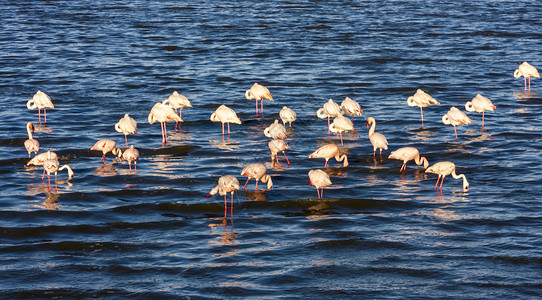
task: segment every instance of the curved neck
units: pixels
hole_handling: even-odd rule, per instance
[[[412,96],[407,99],[407,104],[410,106],[416,106],[416,104],[414,100],[414,97]]]
[[[415,160],[415,162],[417,165],[421,165],[422,163],[424,164],[424,168],[427,169],[429,165],[428,161],[425,157],[421,157],[421,159],[419,155],[418,155]]]
[[[327,116],[323,108],[321,108],[317,110],[317,117],[323,119],[327,117]]]
[[[442,121],[445,125],[447,125],[451,124],[450,122],[447,114],[445,114],[444,116],[443,114]]]
[[[31,124],[27,124],[27,131],[29,139],[33,139],[32,132],[32,126]]]
[[[344,154],[343,155],[339,157],[338,153],[335,157],[335,159],[339,162],[343,162],[343,167],[347,167],[348,165],[348,161],[347,156],[348,155]]]
[[[375,131],[376,123],[375,119],[374,121],[373,119],[371,125],[369,132],[369,136],[372,136]]]
[[[466,110],[470,112],[474,112],[475,110],[473,106],[471,101],[467,102],[466,101],[465,108]]]
[[[463,174],[456,175],[455,170],[451,173],[451,174],[454,179],[457,179],[462,178],[463,180],[463,187],[464,189],[468,188],[468,184],[469,185],[465,175]]]
[[[249,99],[253,99],[255,98],[251,91],[252,90],[246,90],[245,95],[246,98]]]
[[[69,179],[72,179],[74,175],[74,173],[69,165],[62,165],[64,166],[60,167],[58,171],[62,171],[63,169],[67,169],[68,171]]]
[[[521,73],[519,69],[516,69],[514,73],[514,77],[517,78],[521,77],[522,74]]]
[[[27,108],[30,110],[32,110],[38,107],[36,106],[38,105],[36,105],[34,100],[33,99],[29,99],[31,100],[28,100],[27,104]]]

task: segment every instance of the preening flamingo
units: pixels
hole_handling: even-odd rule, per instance
[[[484,119],[485,111],[494,111],[495,108],[496,110],[496,106],[492,103],[490,99],[479,94],[477,94],[471,101],[467,102],[466,103],[465,107],[467,111],[472,112],[476,111],[476,112],[480,113],[481,111],[482,115],[482,129],[484,129]]]
[[[58,171],[63,171],[61,170],[67,169],[69,177],[69,180],[73,178],[74,174],[72,170],[69,165],[64,165],[60,167],[59,161],[56,159],[51,159],[44,160],[43,165],[44,171],[48,172],[47,173],[48,179],[48,183],[49,193],[50,191],[50,174],[53,173],[55,174],[55,191],[57,191],[57,175]]]
[[[423,112],[422,108],[431,105],[440,105],[440,103],[428,94],[423,91],[419,88],[414,95],[409,97],[407,100],[407,104],[412,107],[416,106],[420,107],[422,126],[423,128]]]
[[[529,90],[530,92],[530,78],[533,77],[540,78],[540,76],[536,68],[528,63],[527,62],[523,62],[519,67],[519,68],[515,70],[514,75],[515,78],[518,78],[522,76],[524,77],[524,87],[525,91]],[[528,90],[527,87],[527,77],[529,82],[528,86]]]
[[[437,181],[435,185],[436,190],[439,180],[441,179],[440,189],[442,192],[442,186],[444,177],[451,174],[454,179],[463,178],[463,190],[466,191],[469,189],[469,184],[464,174],[457,175],[455,171],[455,164],[451,162],[447,161],[438,162],[426,169],[425,173],[433,173],[438,175]]]
[[[169,96],[170,97],[162,102],[164,104],[169,104],[169,106],[175,110],[178,110],[178,114],[181,119],[182,119],[182,109],[186,107],[188,107],[192,108],[192,106],[188,98],[183,95],[179,94],[176,90]],[[177,120],[176,123],[175,130],[177,130],[178,122]],[[180,124],[179,127],[180,129]]]
[[[167,137],[166,122],[170,121],[183,122],[180,116],[176,114],[174,110],[170,107],[162,103],[158,102],[152,108],[148,116],[148,121],[151,125],[156,121],[160,122],[161,126],[162,134],[162,143],[163,145],[167,144]]]
[[[323,119],[327,118],[328,122],[328,137],[330,137],[330,132],[329,128],[330,122],[330,118],[332,117],[334,118],[342,114],[341,110],[338,104],[336,103],[331,99],[329,99],[323,106],[323,107],[317,110],[317,117],[321,119]]]
[[[243,188],[245,190],[246,186],[251,178],[253,178],[256,180],[256,184],[255,191],[257,190],[258,182],[260,179],[263,183],[267,183],[267,189],[271,189],[273,187],[273,183],[271,178],[270,176],[266,174],[267,169],[265,165],[257,163],[255,163],[247,166],[242,170],[241,175],[243,176],[247,176],[248,178]]]
[[[228,123],[228,139],[230,135],[230,123],[241,124],[240,120],[237,116],[234,110],[233,110],[225,105],[222,105],[211,115],[210,120],[213,122],[221,122],[222,124],[222,139],[224,142],[224,123]]]
[[[256,116],[258,116],[258,102],[260,99],[261,103],[261,115],[263,118],[263,99],[268,99],[272,101],[274,101],[268,89],[264,86],[257,83],[254,83],[252,87],[248,90],[246,90],[245,95],[246,99],[251,100],[251,99],[255,99],[256,103]]]
[[[287,161],[288,167],[289,168],[290,163],[284,151],[289,148],[288,147],[287,143],[283,140],[279,139],[273,139],[275,140],[271,140],[268,144],[269,147],[271,152],[272,164],[274,164],[276,157],[276,161],[278,164],[278,152],[282,152],[284,155]]]
[[[369,137],[370,141],[373,146],[374,149],[373,156],[375,156],[376,150],[378,147],[380,150],[380,156],[382,153],[382,149],[387,150],[388,148],[388,144],[387,140],[384,135],[378,132],[375,132],[376,122],[374,118],[372,117],[368,117],[366,125],[368,129],[370,125],[371,126],[369,130]]]
[[[355,115],[362,116],[363,112],[358,102],[355,101],[348,97],[346,97],[341,103],[340,110],[341,108],[342,113],[352,117],[351,118],[352,124],[353,122],[353,118]]]
[[[34,156],[26,165],[27,166],[35,165],[36,166],[43,166],[44,161],[48,159],[58,159],[58,155],[54,152],[50,151],[46,151],[48,152],[41,153]],[[45,170],[45,168],[42,175],[42,181],[44,180]]]
[[[424,157],[420,157],[420,153],[419,153],[418,149],[417,149],[413,147],[403,147],[391,152],[388,158],[393,159],[402,160],[403,164],[400,170],[400,172],[404,170],[406,170],[406,163],[411,160],[414,160],[417,165],[421,165],[423,163],[426,170],[429,165],[428,160]]]
[[[350,131],[353,130],[353,123],[347,118],[341,115],[340,115],[336,117],[335,116],[333,123],[329,125],[329,131],[336,133],[338,132],[340,136],[341,142],[341,146],[343,146],[342,132]]]
[[[122,132],[125,136],[126,147],[128,147],[127,140],[127,135],[130,134],[137,134],[137,122],[127,114],[125,114],[123,118],[120,119],[118,123],[115,124],[115,130],[118,132]]]
[[[106,153],[111,152],[112,152],[112,154],[117,156],[120,157],[122,156],[122,152],[121,150],[116,148],[116,142],[112,140],[108,139],[103,139],[98,141],[89,149],[92,150],[102,151],[103,155],[102,154],[101,160],[104,164],[105,162],[105,157]]]
[[[131,163],[134,162],[134,170],[137,170],[137,162],[139,158],[139,152],[138,150],[134,148],[134,145],[130,145],[130,147],[124,151],[123,155],[122,153],[122,158],[128,162],[130,171],[131,173]]]
[[[338,162],[343,162],[343,167],[347,167],[348,165],[348,161],[346,153],[341,156],[340,157],[340,152],[338,146],[334,144],[328,144],[321,147],[307,157],[312,158],[325,158],[325,167],[328,167],[328,162],[333,156],[337,161]]]
[[[309,180],[309,185],[312,185],[316,187],[317,191],[318,198],[321,199],[323,196],[323,188],[332,184],[328,174],[323,171],[319,169],[315,169],[317,170],[312,170],[308,172]],[[318,190],[321,189],[321,192]]]
[[[41,109],[45,110],[44,111],[44,123],[46,123],[46,108],[54,108],[54,106],[52,102],[50,97],[45,93],[38,90],[32,99],[28,100],[27,105],[27,109],[32,110],[38,107],[39,124],[41,124]]]
[[[227,205],[226,194],[231,192],[231,210],[230,217],[233,218],[233,197],[234,191],[239,190],[240,187],[239,182],[235,177],[230,175],[219,177],[218,181],[218,185],[213,188],[206,196],[206,198],[210,198],[213,194],[214,195],[218,192],[221,196],[224,195],[224,203],[225,207],[224,214],[224,220],[227,216]]]
[[[33,138],[32,133],[35,129],[33,123],[29,122],[27,122],[26,126],[28,135],[28,139],[24,141],[24,145],[28,153],[29,159],[31,156],[31,152],[35,152],[36,155],[39,150],[39,146],[40,146],[39,142],[35,139]]]
[[[461,111],[455,107],[451,107],[449,111],[442,117],[442,122],[446,125],[454,125],[455,139],[457,139],[457,135],[456,126],[462,125],[465,124],[467,125],[473,122],[470,118],[469,118]]]
[[[286,137],[286,130],[283,124],[280,124],[278,120],[275,120],[269,127],[265,128],[264,133],[265,136],[268,137],[275,139],[279,138],[280,139],[285,139]]]
[[[279,111],[279,115],[282,121],[284,126],[285,126],[286,123],[289,123],[290,127],[293,126],[290,124],[296,120],[296,113],[291,109],[285,106],[284,106],[280,112]]]

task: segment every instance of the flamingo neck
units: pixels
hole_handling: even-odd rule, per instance
[[[424,164],[424,168],[427,169],[429,165],[428,161],[425,157],[421,157],[421,159],[419,155],[415,158],[415,163],[418,165]]]
[[[252,90],[247,90],[245,93],[246,100],[247,99],[253,99],[255,98],[251,91]]]
[[[465,175],[463,174],[456,175],[455,170],[451,173],[451,174],[454,179],[458,179],[462,178],[463,180],[463,186],[464,190],[467,190],[469,186],[468,182]]]
[[[369,131],[369,136],[372,136],[374,134],[376,125],[376,121],[373,120],[371,124],[372,124]]]
[[[415,97],[411,96],[407,99],[407,104],[410,106],[416,106],[416,104],[414,100],[414,98]]]
[[[33,139],[32,130],[30,124],[28,124],[27,127],[27,131],[29,139]]]

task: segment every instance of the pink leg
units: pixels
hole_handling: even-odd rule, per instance
[[[482,115],[483,113],[482,124],[482,129],[484,129],[484,119],[485,113],[483,110]]]
[[[255,102],[256,114],[256,118],[258,115],[258,99],[256,99]]]
[[[179,111],[179,116],[182,120],[182,108],[180,108]],[[182,124],[181,122],[177,123],[179,124],[179,130],[183,131],[182,130],[182,127],[181,129]]]
[[[444,176],[442,176],[440,187],[441,192],[442,190],[442,185],[444,180]]]
[[[57,173],[55,173],[55,192],[58,192],[57,183]]]
[[[330,131],[329,127],[330,123],[330,118],[328,115],[328,137],[330,137]]]
[[[263,99],[260,100],[261,104],[261,112],[260,110],[261,114],[261,117],[263,117]]]
[[[421,106],[420,108],[421,116],[422,126],[423,128],[423,111]]]
[[[44,183],[45,168],[42,175],[42,180]]]
[[[528,89],[530,92],[530,76],[528,80],[529,82]]]
[[[402,168],[401,166],[400,172],[403,171],[404,168],[406,171],[406,163],[403,163]]]
[[[342,147],[343,145],[342,132],[338,133],[340,134],[341,144]]]
[[[454,125],[454,126],[455,139],[457,139],[457,137],[456,126]]]
[[[439,181],[441,177],[440,174],[437,179],[437,181],[435,185],[434,189],[437,190],[437,188]]]
[[[289,168],[290,163],[286,155],[285,154],[284,150],[283,153],[287,161],[288,167]],[[278,157],[277,160],[278,162]]]
[[[131,162],[129,162],[129,168],[131,174]]]
[[[528,78],[524,77],[524,90],[527,91],[527,79]]]
[[[44,123],[48,122],[46,120],[46,108],[44,108]],[[529,89],[530,87],[530,81],[529,83]]]
[[[126,148],[127,147],[128,149],[127,140],[127,135],[125,135]]]
[[[318,187],[316,187],[317,192],[317,196],[319,200],[321,197],[320,198],[320,193]]]
[[[231,196],[230,213],[230,217],[232,220],[232,225],[233,223],[233,200],[234,202],[233,195],[234,194],[232,191]]]
[[[227,122],[228,126],[228,140],[230,136],[230,124],[228,123]]]
[[[227,203],[226,194],[224,194],[224,203],[225,207],[224,212],[224,219],[228,218],[227,217]]]
[[[101,161],[105,163],[105,153],[104,153],[101,158]]]
[[[328,160],[325,161],[325,166],[323,167],[327,168],[328,166]]]
[[[255,191],[257,191],[258,183],[259,180],[257,178],[256,181]]]
[[[246,189],[246,185],[247,185],[250,179],[251,178],[248,178],[243,188],[245,190]]]
[[[39,123],[41,126],[41,110],[42,109],[38,108]]]
[[[323,186],[321,189],[320,198],[323,198]]]
[[[134,170],[137,171],[137,162],[134,162]]]
[[[224,141],[224,123],[222,123],[222,141]]]
[[[51,174],[47,173],[48,177],[48,190],[50,193],[50,175]]]

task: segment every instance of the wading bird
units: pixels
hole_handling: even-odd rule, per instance
[[[286,123],[289,123],[290,127],[293,126],[290,124],[296,120],[296,113],[291,109],[285,106],[284,106],[280,112],[279,111],[279,115],[282,121],[284,126],[285,126]]]
[[[441,104],[432,97],[431,96],[420,89],[418,89],[414,95],[409,97],[407,100],[407,104],[412,107],[416,106],[420,107],[422,126],[423,128],[423,112],[422,108],[431,105],[439,105]]]
[[[182,120],[182,109],[186,107],[188,107],[192,108],[192,106],[188,98],[183,95],[179,94],[176,90],[169,96],[170,97],[162,102],[164,104],[169,104],[169,106],[173,109],[178,111],[178,115]],[[180,130],[180,128],[179,121],[176,121],[175,131],[176,131],[178,126]]]
[[[101,158],[101,160],[105,165],[105,157],[106,153],[110,152],[118,157],[121,157],[122,153],[122,151],[121,150],[116,148],[116,142],[112,140],[108,139],[103,139],[98,141],[89,149],[91,150],[102,151],[103,154]]]
[[[26,126],[28,135],[28,139],[24,141],[24,145],[28,153],[28,157],[30,158],[31,156],[31,152],[34,152],[36,155],[39,150],[39,146],[40,146],[39,142],[35,139],[33,138],[32,133],[35,129],[34,125],[30,122],[27,122]]]
[[[353,118],[355,115],[362,116],[363,112],[358,102],[355,101],[348,97],[347,97],[341,102],[341,106],[340,106],[342,113],[352,117],[351,118],[352,124],[353,122]]]
[[[442,117],[442,122],[446,125],[453,125],[454,129],[455,137],[455,139],[457,139],[457,135],[456,126],[462,125],[466,124],[467,125],[473,122],[470,118],[469,118],[461,111],[455,107],[451,107],[449,111]]]
[[[50,174],[53,173],[55,174],[55,191],[57,191],[57,175],[58,171],[63,171],[61,170],[67,169],[69,177],[69,180],[73,178],[74,174],[72,170],[69,165],[66,165],[60,166],[59,161],[56,159],[52,158],[44,161],[43,164],[44,171],[48,172],[47,173],[48,179],[48,188],[50,193]]]
[[[455,171],[455,164],[451,162],[447,161],[438,162],[426,169],[425,173],[433,173],[438,175],[437,181],[435,185],[435,189],[437,189],[438,181],[442,178],[439,190],[440,189],[442,192],[442,186],[444,179],[444,177],[451,174],[454,179],[463,178],[463,190],[466,191],[469,189],[469,184],[464,174],[457,175]]]
[[[275,140],[271,140],[268,144],[269,148],[270,148],[272,161],[272,165],[274,165],[276,159],[277,164],[278,162],[278,152],[282,152],[284,155],[287,161],[288,167],[289,168],[290,163],[284,151],[289,148],[286,142],[280,139],[273,139]]]
[[[122,153],[122,158],[128,162],[130,171],[131,173],[131,163],[134,162],[134,170],[137,170],[137,162],[139,158],[139,152],[138,150],[134,148],[134,145],[130,145],[130,147],[124,151],[123,155]]]
[[[127,135],[130,134],[137,134],[137,122],[127,114],[125,114],[123,118],[120,119],[118,123],[115,124],[115,130],[118,132],[122,132],[125,136],[126,147],[128,147],[127,140]]]
[[[388,158],[393,159],[402,160],[403,164],[400,170],[400,172],[404,170],[406,171],[406,163],[411,160],[414,160],[417,165],[421,165],[423,163],[425,170],[430,165],[425,157],[420,157],[420,153],[419,153],[418,149],[417,149],[413,147],[403,147],[391,152]]]
[[[162,134],[162,143],[163,145],[167,144],[167,139],[166,122],[170,121],[183,122],[183,121],[175,112],[172,108],[162,103],[157,102],[152,108],[148,116],[148,121],[151,125],[156,121],[160,122],[161,126]]]
[[[240,120],[237,116],[234,110],[233,110],[225,105],[222,105],[211,115],[210,120],[213,122],[221,122],[222,124],[222,139],[224,142],[224,123],[228,123],[228,139],[230,135],[230,123],[241,124]]]
[[[323,171],[319,169],[309,171],[308,175],[309,177],[309,185],[312,185],[316,187],[317,191],[318,198],[321,199],[323,196],[323,188],[332,184],[330,180],[329,175]],[[318,190],[321,189],[321,192]]]
[[[54,110],[54,106],[52,102],[50,97],[46,94],[45,93],[38,90],[32,99],[28,100],[27,105],[27,109],[32,110],[38,107],[39,124],[41,124],[41,109],[45,110],[44,111],[44,123],[46,123],[46,108],[53,108]]]
[[[58,157],[56,153],[51,151],[46,151],[48,152],[38,154],[33,157],[26,165],[27,166],[35,165],[36,166],[43,166],[44,161],[48,159],[58,159]],[[44,181],[45,169],[44,170],[42,176],[42,181]]]
[[[373,146],[374,150],[373,152],[373,156],[375,156],[376,150],[378,147],[380,150],[380,156],[382,153],[382,149],[387,150],[388,148],[388,144],[387,140],[384,135],[378,132],[375,132],[376,122],[374,118],[370,116],[367,120],[366,125],[368,129],[370,126],[369,133],[369,137],[370,141]]]
[[[248,184],[249,180],[253,178],[256,180],[256,184],[255,191],[257,191],[258,183],[259,179],[263,183],[267,183],[267,189],[271,189],[273,187],[273,183],[271,178],[270,176],[266,174],[267,169],[265,165],[257,163],[255,163],[247,166],[242,170],[241,175],[243,176],[247,176],[248,178],[243,188],[245,190],[247,184]]]
[[[334,133],[339,133],[341,142],[341,146],[343,146],[342,132],[350,131],[354,129],[353,127],[353,123],[347,118],[341,115],[340,115],[335,118],[334,119],[333,123],[329,125],[329,131],[333,132]]]
[[[343,162],[343,167],[347,167],[348,165],[348,161],[346,153],[341,156],[340,157],[340,152],[338,146],[334,144],[328,144],[321,147],[307,157],[312,158],[325,158],[325,166],[323,167],[328,167],[328,162],[333,156],[337,161],[338,162]]]
[[[528,63],[524,62],[515,70],[514,75],[515,78],[518,78],[522,76],[524,77],[524,90],[526,91],[530,91],[530,78],[533,77],[540,78],[540,76],[536,68]],[[527,77],[529,82],[528,85],[528,89],[527,86]]]
[[[332,117],[334,118],[340,115],[341,115],[341,110],[338,104],[336,103],[331,99],[329,99],[323,106],[323,107],[317,110],[317,117],[321,119],[323,119],[327,118],[328,122],[328,137],[330,137],[330,132],[329,128],[330,122],[330,118]]]
[[[258,102],[260,99],[261,103],[261,115],[263,118],[263,99],[268,99],[272,101],[274,101],[268,89],[264,86],[257,83],[254,83],[252,87],[248,90],[246,90],[245,95],[246,99],[251,100],[251,99],[255,99],[256,105],[256,116],[258,116]]]
[[[478,94],[470,101],[466,102],[466,103],[465,107],[467,111],[472,112],[476,111],[476,112],[480,113],[481,111],[482,115],[482,129],[484,129],[484,119],[485,111],[494,111],[495,108],[496,110],[496,106],[492,103],[490,99],[479,94]]]
[[[280,139],[285,139],[286,137],[286,129],[283,124],[280,124],[278,120],[275,120],[269,127],[265,128],[264,133],[265,136],[268,137],[275,139],[279,138]]]
[[[231,192],[231,211],[230,216],[233,220],[233,195],[236,190],[239,190],[240,186],[238,181],[235,177],[230,175],[219,177],[218,181],[218,185],[213,188],[206,196],[207,199],[214,195],[218,192],[222,196],[224,196],[224,204],[225,208],[224,213],[224,219],[228,218],[227,217],[227,203],[226,194]]]

